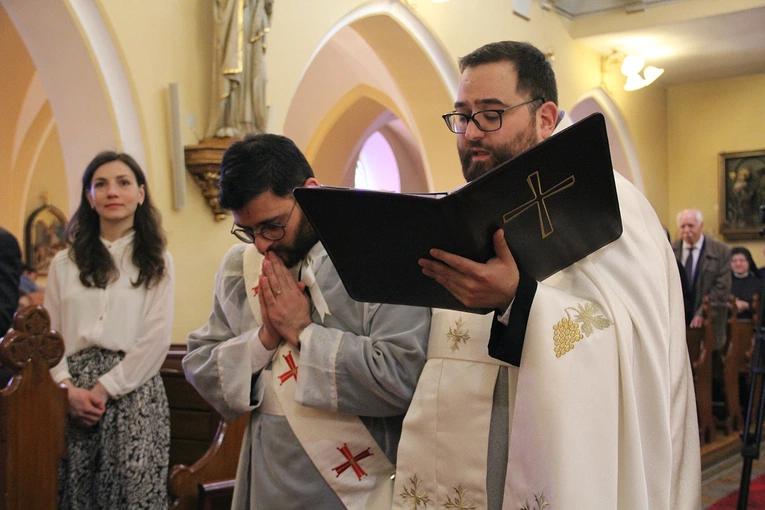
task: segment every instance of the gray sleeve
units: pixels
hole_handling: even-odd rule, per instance
[[[430,309],[404,306],[357,303],[346,296],[347,317],[340,312],[325,321],[325,325],[315,324],[308,327],[301,338],[302,347],[296,397],[302,404],[327,410],[372,417],[384,417],[404,414],[407,410],[426,359],[431,313]],[[353,320],[353,316],[358,319],[357,327],[348,327]]]
[[[237,251],[233,248],[226,256],[216,277],[212,309],[206,324],[187,336],[188,353],[183,360],[184,371],[187,379],[208,402],[227,419],[233,419],[254,408],[252,402],[257,399],[252,393],[254,377],[252,364],[251,347],[253,338],[257,339],[258,328],[247,302],[241,270],[241,250]]]

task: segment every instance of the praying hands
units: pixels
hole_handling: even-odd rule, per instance
[[[305,291],[305,282],[295,282],[292,275],[278,256],[271,252],[267,252],[263,262],[262,271],[259,281],[259,290],[258,294],[263,318],[263,326],[260,333],[261,340],[266,348],[273,349],[278,345],[280,339],[283,339],[292,345],[297,347],[299,335],[304,328],[311,324],[310,305],[310,298]]]

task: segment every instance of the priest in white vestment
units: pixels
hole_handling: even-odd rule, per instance
[[[682,293],[676,261],[659,220],[644,195],[617,173],[615,179],[623,226],[622,237],[539,283],[519,271],[500,230],[493,236],[496,256],[483,265],[436,249],[430,252],[434,259],[421,260],[422,269],[469,307],[498,310],[485,316],[446,310],[434,310],[426,364],[407,415],[399,449],[393,508],[616,509],[642,510],[700,508],[700,449],[692,377],[686,344]],[[454,111],[443,116],[449,128],[458,135],[458,149],[467,181],[472,180],[572,123],[558,108],[554,73],[541,52],[527,43],[503,42],[486,45],[460,60],[461,79]]]

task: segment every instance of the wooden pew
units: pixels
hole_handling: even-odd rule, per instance
[[[208,403],[201,396],[191,384],[186,380],[182,365],[182,360],[187,351],[186,345],[172,345],[162,366],[160,372],[167,395],[170,409],[171,423],[170,466],[178,464],[192,465],[206,453],[214,439],[218,429],[221,418],[220,414]]]
[[[738,319],[735,302],[735,296],[731,295],[729,305],[731,311],[727,326],[727,343],[724,352],[724,390],[725,388],[727,414],[724,425],[726,435],[741,431],[743,426],[743,417],[740,399],[740,386],[739,381],[742,373],[746,376],[750,370],[751,359],[755,330],[752,320],[748,319]],[[753,306],[754,318],[758,317],[759,307],[759,297],[754,295]]]
[[[57,509],[58,463],[66,455],[65,434],[65,422],[67,411],[67,391],[65,387],[55,384],[49,370],[60,361],[64,354],[64,345],[60,334],[50,330],[50,317],[42,306],[32,305],[16,313],[12,329],[0,342],[0,358],[5,366],[11,368],[14,373],[8,386],[0,391],[0,510]]]
[[[217,433],[210,447],[203,457],[190,466],[181,464],[173,466],[170,471],[168,492],[171,500],[169,510],[195,510],[204,504],[204,500],[199,496],[214,492],[215,499],[230,499],[233,494],[233,480],[235,476],[244,431],[250,415],[246,415],[233,422],[221,420]]]
[[[185,346],[174,345],[161,371],[168,395],[171,411],[171,465],[168,484],[169,510],[196,510],[200,508],[229,508],[233,490],[240,449],[245,428],[249,420],[249,414],[234,421],[223,420],[185,379],[180,361],[186,352]],[[214,435],[208,435],[207,429],[214,419]]]
[[[233,493],[235,483],[235,479],[231,479],[217,482],[199,483],[199,504],[198,508],[201,510],[215,510],[228,509],[232,507]]]
[[[710,311],[709,296],[705,296],[703,302],[703,308],[704,324],[702,328],[686,328],[686,338],[693,374],[699,425],[700,439],[701,445],[713,442],[716,436],[716,432],[712,408],[712,353],[714,345],[714,329],[710,319]]]
[[[742,402],[742,413],[745,417],[748,400],[750,395],[750,388],[752,381],[752,359],[754,354],[755,340],[761,326],[760,320],[761,316],[761,296],[755,295],[753,298],[753,338],[742,358],[739,368],[739,381],[743,388],[743,392],[745,396],[744,402]],[[755,392],[754,398],[754,402],[759,402],[762,386],[758,385]]]

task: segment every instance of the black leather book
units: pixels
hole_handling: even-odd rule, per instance
[[[481,312],[488,311],[467,308],[435,281],[422,274],[418,259],[429,257],[430,248],[439,248],[482,263],[494,255],[492,235],[499,228],[503,228],[507,242],[521,270],[539,281],[572,264],[618,238],[623,232],[604,118],[601,114],[593,114],[453,192],[437,194],[408,194],[329,187],[300,188],[293,190],[297,201],[317,232],[351,297],[357,301],[389,303]]]

